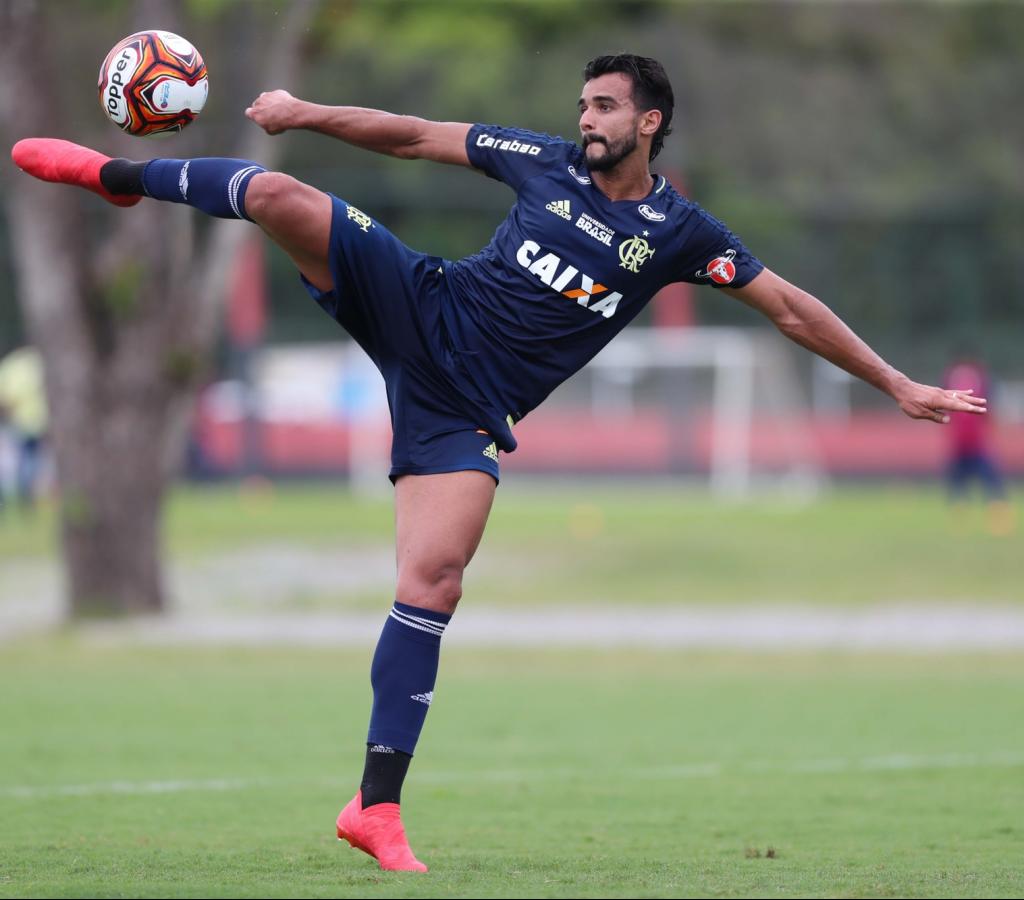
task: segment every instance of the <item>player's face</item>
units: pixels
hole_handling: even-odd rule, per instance
[[[590,80],[584,86],[579,105],[582,142],[588,168],[592,171],[607,171],[615,167],[624,159],[637,150],[640,127],[640,116],[633,103],[631,78],[621,73],[609,73]]]

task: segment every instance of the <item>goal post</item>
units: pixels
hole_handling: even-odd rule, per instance
[[[591,406],[596,416],[611,407],[621,413],[630,411],[640,402],[638,397],[645,382],[660,381],[670,389],[701,375],[703,397],[693,398],[677,415],[694,415],[706,404],[710,417],[710,444],[708,456],[708,478],[710,489],[718,496],[736,498],[746,496],[756,486],[780,486],[806,493],[816,491],[824,477],[813,435],[808,427],[810,407],[796,371],[792,353],[781,337],[770,331],[727,327],[651,328],[634,327],[624,331],[595,357],[577,377],[590,381]],[[761,470],[754,446],[756,424],[762,420],[775,422],[773,465]]]
[[[782,488],[792,493],[813,494],[825,479],[812,427],[811,388],[797,373],[796,350],[774,331],[721,327],[650,328],[628,327],[516,428],[522,450],[508,458],[506,471],[563,474],[636,474],[706,478],[710,490],[721,498],[742,498],[761,488]],[[268,454],[265,462],[278,471],[349,475],[354,489],[370,493],[386,490],[389,465],[389,417],[384,385],[374,366],[353,341],[265,348],[254,366],[254,395]],[[209,404],[213,418],[227,424],[243,418],[248,404],[217,402],[235,394],[218,390]]]

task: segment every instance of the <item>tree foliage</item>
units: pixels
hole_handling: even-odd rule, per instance
[[[1024,270],[1018,248],[1024,235],[1024,183],[1018,161],[1024,157],[1024,121],[1014,113],[1022,85],[1024,7],[1019,4],[873,3],[612,3],[604,2],[424,3],[380,0],[328,6],[317,25],[324,52],[308,83],[311,96],[321,102],[373,106],[445,120],[501,122],[574,137],[577,133],[575,106],[583,63],[596,54],[626,50],[661,58],[676,88],[676,129],[656,165],[681,174],[691,196],[725,220],[772,268],[823,296],[888,355],[933,375],[954,345],[968,339],[987,348],[1007,372],[1023,370],[1010,338],[1024,314]],[[376,212],[414,246],[453,257],[477,251],[509,208],[508,190],[457,171],[385,160],[302,136],[290,140],[288,165],[300,174]],[[750,322],[749,314],[704,291],[699,310],[704,321]],[[312,312],[295,331],[319,332],[324,326]],[[299,315],[281,301],[279,325]]]
[[[326,0],[309,29],[307,95],[321,102],[366,105],[441,119],[510,123],[572,137],[577,133],[575,106],[582,63],[598,53],[630,50],[662,59],[677,90],[677,127],[658,164],[681,173],[692,196],[730,224],[774,269],[816,291],[891,353],[913,341],[915,354],[933,348],[936,359],[963,333],[1003,354],[1004,368],[1022,367],[1007,338],[1024,313],[1024,265],[1017,250],[1024,235],[1023,123],[1017,114],[1024,56],[1024,5],[1012,3],[626,2],[563,0],[488,2],[397,0]],[[309,136],[284,137],[286,168],[379,214],[412,245],[451,256],[477,251],[512,199],[504,188],[457,171],[380,159]],[[213,87],[209,106],[193,133],[174,143],[174,153],[226,153],[244,122],[242,96],[270,87],[264,72],[246,67],[264,48],[285,14],[284,4],[244,4],[248,15],[236,16],[237,0],[188,0],[185,6],[192,35],[208,59]],[[129,3],[69,5],[62,10],[64,28],[51,30],[62,63],[62,88],[69,101],[68,136],[105,130],[89,95],[97,59],[122,32]],[[275,278],[279,334],[323,334],[324,321],[288,287],[292,278],[278,257]],[[700,302],[704,320],[750,320],[713,297]]]

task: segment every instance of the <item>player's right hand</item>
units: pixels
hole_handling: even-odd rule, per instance
[[[904,413],[913,418],[930,420],[943,424],[950,422],[948,412],[964,412],[983,414],[987,409],[987,399],[973,396],[973,390],[952,390],[916,383],[905,378],[892,394]]]
[[[295,126],[295,120],[296,108],[299,102],[291,94],[284,90],[275,90],[260,94],[245,111],[245,115],[271,135],[279,134]]]

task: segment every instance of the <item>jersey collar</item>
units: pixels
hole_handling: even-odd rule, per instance
[[[668,185],[667,179],[662,175],[652,174],[653,180],[653,186],[649,194],[640,199],[610,200],[590,177],[589,170],[582,166],[576,168],[569,166],[570,173],[579,183],[584,185],[588,184],[592,189],[604,202],[617,206],[621,204],[635,204],[642,205],[647,203],[662,194]]]

